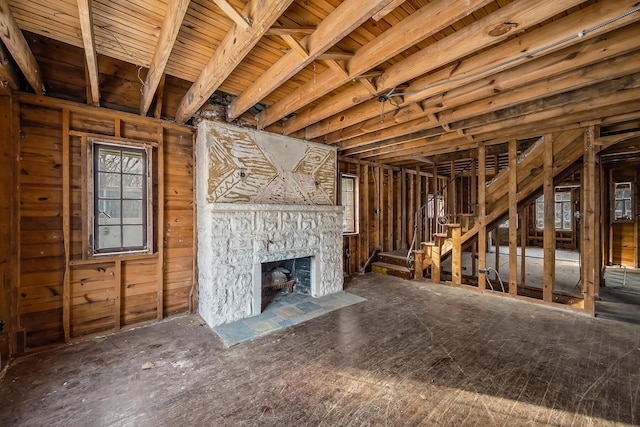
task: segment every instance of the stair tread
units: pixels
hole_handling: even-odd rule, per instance
[[[411,272],[411,271],[408,267],[404,266],[400,266],[395,264],[386,263],[381,261],[378,261],[373,263],[372,262],[372,266],[376,266],[388,269],[392,269],[405,272]]]

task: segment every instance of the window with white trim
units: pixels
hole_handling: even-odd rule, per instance
[[[91,144],[91,197],[89,197],[90,233],[90,242],[94,255],[152,251],[152,207],[151,184],[151,148],[140,145],[123,145],[97,141]]]
[[[358,205],[357,207],[358,199],[358,195],[357,176],[343,174],[341,177],[341,203],[344,207],[343,226],[343,234],[358,234]]]
[[[632,182],[614,182],[614,206],[613,219],[616,221],[629,221],[633,219],[632,198]]]
[[[555,194],[555,210],[554,214],[555,218],[555,229],[558,230],[571,231],[573,228],[572,196],[570,191],[557,191]],[[536,229],[544,229],[544,196],[540,196],[536,201]]]

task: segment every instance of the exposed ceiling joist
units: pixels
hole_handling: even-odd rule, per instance
[[[548,67],[562,67],[569,68],[573,62],[554,55],[551,62],[534,57],[532,61],[542,61],[537,69],[528,66],[528,71],[516,71],[516,77],[505,83],[494,81],[495,74],[488,76],[478,72],[488,67],[518,56],[525,52],[534,51],[569,36],[576,34],[576,28],[595,26],[628,10],[632,1],[623,2],[599,3],[576,12],[564,18],[557,20],[494,48],[416,80],[407,88],[406,92],[412,92],[422,88],[431,88],[404,97],[404,104],[422,101],[430,97],[449,91],[456,93],[478,80],[484,83],[491,83],[484,89],[501,90],[521,84],[519,80],[545,77]],[[362,121],[376,118],[381,110],[378,100],[371,100],[309,125],[305,130],[306,138],[311,139],[357,124]],[[603,33],[628,24],[640,19],[640,13],[635,13],[615,23],[613,27],[603,28],[548,50],[542,57],[581,42],[585,49],[590,49],[585,40],[591,39]],[[609,53],[607,40],[603,40],[601,44],[605,50],[592,49],[590,53],[591,62],[616,53]],[[626,41],[618,39],[614,42],[619,45],[618,52],[634,48],[632,40],[627,37]],[[434,98],[433,104],[439,107],[432,109],[425,107],[425,112],[434,112],[444,108],[440,98]],[[572,55],[577,63],[582,63],[583,57],[580,49],[566,55]],[[517,66],[523,62],[513,62],[500,68],[500,76],[506,70]],[[333,103],[326,101],[327,113],[334,113]],[[299,116],[287,122],[302,121],[306,124],[308,120]],[[363,96],[362,93],[349,93],[345,98]],[[465,76],[472,76],[461,82],[449,83]],[[322,106],[316,106],[314,113],[317,117]],[[290,128],[299,127],[289,124]]]
[[[44,87],[43,78],[38,64],[21,31],[16,22],[14,17],[9,8],[7,0],[0,0],[0,37],[11,54],[16,63],[36,93],[42,95],[44,92]]]
[[[78,9],[83,42],[85,55],[85,64],[87,72],[89,89],[90,98],[88,97],[88,103],[95,106],[99,106],[100,102],[99,77],[97,54],[95,47],[95,42],[93,22],[93,17],[91,0],[77,0]]]
[[[154,96],[162,78],[172,50],[176,40],[182,23],[190,2],[190,0],[176,0],[170,2],[165,15],[164,21],[155,50],[143,88],[140,106],[140,111],[141,115],[146,115],[149,110]],[[88,1],[86,0],[77,0],[80,1]]]
[[[371,0],[364,2],[357,0],[347,0],[342,3],[320,23],[314,33],[304,38],[300,43],[307,53],[307,57],[302,57],[297,49],[289,52],[273,65],[232,102],[227,111],[227,119],[235,119],[277,88],[358,27],[365,21],[388,4],[390,0]]]
[[[374,15],[372,16],[373,20],[378,21],[382,19],[396,8],[402,4],[406,0],[394,0],[391,2],[381,10]]]
[[[226,0],[212,0],[223,12],[241,28],[247,31],[251,28],[250,18],[244,16],[239,12]]]
[[[499,35],[491,35],[489,29],[497,27],[506,21],[517,24],[517,31],[522,31],[540,23],[580,3],[580,0],[546,0],[533,3],[527,0],[517,0],[448,36],[387,68],[375,82],[379,93],[390,92],[399,85],[421,76],[466,56],[503,42],[511,35],[509,31]],[[295,131],[373,98],[366,90],[355,86],[340,94],[326,98],[311,110],[286,121],[284,129],[285,134]]]
[[[250,31],[239,30],[235,27],[231,28],[222,41],[180,103],[176,115],[176,122],[184,123],[201,107],[230,74],[292,2],[294,0],[286,0],[278,1],[270,7],[264,7],[260,0],[250,0],[243,10],[243,16],[252,17],[253,23]]]
[[[8,87],[12,90],[18,90],[19,88],[20,77],[12,61],[9,53],[6,49],[3,43],[0,43],[0,77],[2,80],[2,86]]]
[[[490,2],[489,0],[434,0],[389,29],[357,50],[349,61],[347,78],[339,76],[330,71],[320,74],[315,80],[304,85],[294,92],[288,95],[261,113],[258,118],[259,127],[264,128],[346,83],[351,79],[374,68],[380,64],[411,46],[433,35]],[[429,25],[423,24],[429,21]]]
[[[605,60],[583,68],[581,73],[568,72],[537,81],[510,91],[500,92],[492,96],[482,98],[439,112],[437,123],[425,123],[423,118],[418,118],[376,131],[367,128],[368,133],[356,126],[328,135],[325,142],[332,143],[340,142],[340,146],[344,148],[352,148],[395,137],[415,131],[416,127],[433,127],[439,125],[450,124],[448,131],[464,128],[468,126],[461,125],[462,121],[484,116],[487,113],[507,108],[538,99],[547,98],[553,95],[559,96],[564,93],[629,74],[640,72],[640,63],[637,59],[637,52],[632,52],[625,55]],[[375,126],[379,120],[371,119],[365,122]],[[527,74],[523,74],[523,83],[527,83]],[[336,134],[341,134],[340,141],[336,141]],[[358,136],[351,136],[350,133],[358,133]]]

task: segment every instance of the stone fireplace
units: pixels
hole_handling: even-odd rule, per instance
[[[209,203],[198,206],[198,230],[199,310],[201,316],[211,327],[260,314],[262,301],[262,278],[264,269],[274,269],[267,263],[280,264],[290,270],[285,264],[294,260],[298,263],[308,263],[308,280],[308,291],[311,296],[317,297],[341,291],[343,287],[342,262],[342,206],[249,204]]]
[[[200,316],[212,327],[260,314],[261,309],[263,269],[275,268],[262,265],[270,263],[283,264],[282,268],[291,270],[294,265],[283,265],[296,260],[307,259],[307,279],[296,279],[295,291],[302,289],[304,284],[310,296],[317,297],[341,291],[343,287],[342,264],[342,206],[336,206],[337,153],[334,147],[209,120],[202,120],[197,123],[196,154],[196,191],[198,234],[198,304]]]

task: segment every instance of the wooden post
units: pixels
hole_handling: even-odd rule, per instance
[[[360,198],[361,202],[360,207],[360,213],[361,217],[360,226],[360,242],[359,246],[360,260],[360,265],[363,269],[370,255],[369,235],[369,218],[370,214],[369,199],[369,165],[361,165],[361,177]]]
[[[387,200],[386,207],[387,211],[386,216],[387,226],[386,224],[385,245],[385,251],[391,251],[394,249],[393,244],[393,227],[394,223],[393,218],[393,205],[394,195],[393,188],[394,190],[393,172],[391,169],[387,169],[387,196],[386,194]]]
[[[402,167],[401,174],[401,234],[400,249],[407,249],[407,185],[407,175],[406,170]]]
[[[585,129],[583,166],[582,175],[582,198],[581,196],[583,214],[581,231],[582,237],[582,248],[581,252],[582,262],[582,269],[581,276],[582,280],[585,312],[595,315],[595,290],[596,282],[599,278],[599,272],[600,266],[596,264],[597,259],[599,265],[597,234],[596,230],[599,226],[596,213],[597,207],[596,167],[595,128],[591,126]]]
[[[406,244],[410,245],[412,239],[414,234],[414,225],[415,213],[414,208],[415,190],[415,179],[413,174],[409,173],[408,176],[407,203],[407,221],[408,227],[405,232],[406,234]]]
[[[437,164],[438,163],[434,162],[433,167],[433,173],[432,171],[433,176],[431,186],[431,192],[433,199],[433,218],[431,218],[431,229],[433,234],[438,232],[437,227],[438,203],[438,199],[437,195],[438,189],[438,175]]]
[[[413,249],[420,249],[422,240],[422,222],[418,213],[422,204],[421,199],[422,187],[422,183],[421,168],[417,166],[416,171],[416,176],[414,206],[414,216],[415,220],[414,229],[416,233],[416,240],[415,245],[417,246]]]
[[[555,251],[556,247],[555,220],[555,195],[553,179],[553,140],[551,134],[546,134],[544,138],[543,180],[544,212],[544,234],[543,241],[544,251],[543,284],[543,300],[547,302],[552,302],[555,271]]]
[[[514,296],[517,295],[517,141],[514,139],[509,141],[509,293]]]
[[[401,248],[402,242],[402,185],[401,181],[402,177],[402,173],[400,172],[394,174],[391,172],[394,176],[394,194],[395,212],[394,231],[395,235],[394,244],[394,249],[397,250]]]
[[[164,198],[164,130],[161,126],[157,128],[158,150],[158,169],[157,173],[158,185],[158,197],[157,220],[158,239],[157,246],[158,257],[157,272],[158,281],[157,292],[157,320],[163,320],[164,294],[164,239],[165,235],[164,218],[164,209],[165,211]]]
[[[496,225],[492,232],[494,237],[493,241],[495,250],[494,267],[496,271],[500,271],[500,242],[499,229],[499,225]]]
[[[486,227],[486,149],[485,145],[481,143],[478,147],[478,216],[477,220],[479,225],[478,238],[478,288],[483,291],[486,287],[486,274],[483,272],[486,271],[486,250],[487,246],[486,241],[487,236]]]
[[[471,190],[469,196],[470,197],[471,211],[470,213],[477,214],[477,158],[472,159],[470,174],[470,184]],[[475,155],[477,156],[477,151]]]
[[[63,229],[63,240],[65,263],[65,269],[63,279],[63,329],[65,342],[69,342],[71,333],[71,288],[70,251],[71,225],[70,221],[71,213],[70,190],[70,137],[69,133],[70,121],[70,114],[68,109],[64,109],[62,113],[62,181],[63,203],[62,211]]]
[[[460,224],[448,224],[451,231],[452,247],[452,251],[451,255],[452,259],[452,285],[461,285],[461,273],[462,269],[461,258],[462,253],[461,248],[461,228]]]
[[[431,263],[431,279],[433,283],[441,283],[441,261],[442,247],[446,236],[437,232],[434,236],[435,241],[432,248]]]
[[[21,105],[16,96],[12,96],[11,101],[11,137],[10,142],[13,147],[11,163],[12,188],[13,194],[11,198],[11,215],[12,235],[11,240],[12,244],[11,265],[12,270],[10,274],[12,283],[11,290],[11,318],[9,324],[10,335],[9,351],[11,355],[17,355],[24,351],[24,341],[18,339],[20,327],[20,301],[19,294],[21,275],[21,239],[20,230],[21,226],[20,203],[21,186],[18,171],[18,164],[17,159],[21,149],[20,126]]]
[[[416,279],[422,279],[424,278],[423,269],[424,271],[424,266],[423,262],[424,258],[424,251],[421,249],[417,249],[419,250],[414,250],[414,256],[415,254],[414,263],[414,275]]]
[[[122,259],[115,259],[114,284],[115,288],[114,307],[114,329],[117,333],[121,328],[122,294]]]
[[[524,286],[526,281],[525,279],[526,275],[526,251],[528,228],[529,224],[528,219],[528,208],[524,207],[521,213],[520,220],[520,224],[521,256],[520,261],[521,265],[520,274],[520,282],[521,286]]]
[[[381,207],[381,201],[382,197],[381,192],[382,184],[380,179],[381,179],[380,167],[375,166],[372,170],[372,173],[375,179],[374,198],[374,205],[375,203],[374,212],[375,217],[374,228],[374,249],[382,249],[381,246],[381,221],[383,217],[383,213]]]

